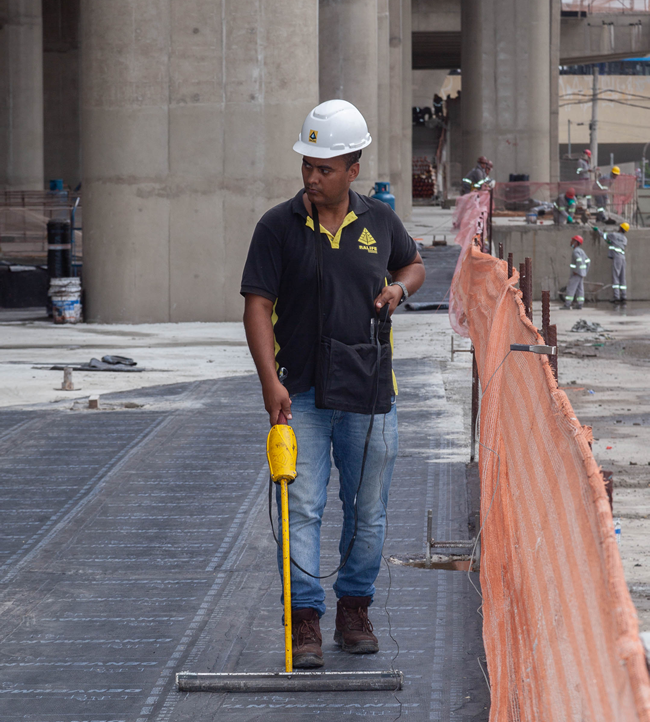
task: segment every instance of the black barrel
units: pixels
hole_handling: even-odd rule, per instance
[[[50,278],[66,278],[72,276],[71,255],[71,228],[70,223],[67,219],[51,218],[47,224],[48,252],[48,273]]]

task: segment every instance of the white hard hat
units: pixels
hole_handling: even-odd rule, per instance
[[[293,149],[301,155],[323,159],[330,158],[361,150],[371,143],[371,138],[364,117],[354,105],[344,100],[334,99],[322,103],[313,109],[308,115],[303,125],[298,141],[294,144]]]

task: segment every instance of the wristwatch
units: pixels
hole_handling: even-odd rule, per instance
[[[404,283],[399,281],[395,281],[391,283],[390,282],[389,286],[393,286],[397,285],[402,289],[403,293],[402,297],[398,303],[398,306],[408,299],[409,295],[408,291]]]

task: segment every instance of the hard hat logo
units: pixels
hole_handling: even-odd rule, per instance
[[[365,119],[361,113],[353,104],[341,99],[333,99],[320,104],[311,111],[305,120],[298,140],[293,147],[295,151],[305,156],[323,159],[331,158],[362,150],[372,142]]]

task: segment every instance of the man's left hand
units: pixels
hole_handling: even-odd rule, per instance
[[[395,309],[398,305],[402,297],[403,293],[401,287],[397,285],[385,286],[377,297],[374,302],[376,311],[379,312],[387,303],[389,306],[389,315],[392,315]]]

